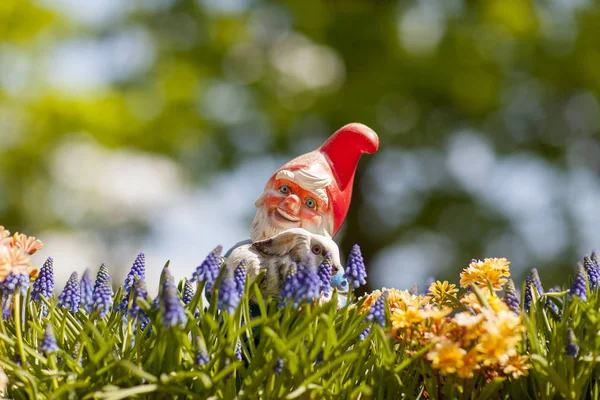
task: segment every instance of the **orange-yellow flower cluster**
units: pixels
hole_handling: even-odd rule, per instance
[[[464,288],[469,288],[471,284],[481,287],[488,287],[490,284],[494,290],[502,290],[503,285],[507,283],[507,277],[510,277],[509,266],[510,262],[504,258],[486,258],[484,261],[474,260],[470,263],[468,268],[464,269],[460,276],[460,285]]]
[[[473,378],[476,373],[484,376],[509,377],[517,378],[528,374],[529,365],[527,357],[519,354],[518,349],[524,329],[521,317],[512,312],[496,293],[507,281],[506,277],[510,276],[508,260],[502,258],[494,258],[481,261],[473,261],[461,274],[461,286],[467,288],[476,287],[475,291],[467,291],[458,298],[456,286],[447,282],[434,282],[430,287],[426,296],[412,294],[407,291],[388,289],[388,302],[391,314],[392,335],[414,351],[424,346],[433,345],[424,357],[430,362],[432,367],[444,375],[454,374],[461,378]],[[383,293],[377,290],[366,297],[362,308],[369,308]]]
[[[32,267],[29,256],[33,254],[43,246],[42,242],[33,237],[28,237],[27,235],[16,233],[11,236],[10,232],[0,225],[0,282],[4,281],[8,275],[12,272],[16,274],[28,274],[35,279],[38,269]]]

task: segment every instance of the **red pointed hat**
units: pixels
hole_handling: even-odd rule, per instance
[[[285,170],[293,171],[318,168],[330,175],[332,181],[325,187],[329,201],[328,213],[333,212],[333,232],[330,232],[332,237],[338,232],[347,214],[350,204],[355,173],[359,159],[363,153],[372,154],[378,150],[379,144],[379,139],[376,133],[368,127],[359,123],[351,123],[340,128],[318,149],[300,156],[290,161],[283,166],[272,176],[267,185],[272,184],[278,172]]]

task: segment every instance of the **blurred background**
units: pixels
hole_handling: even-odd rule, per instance
[[[333,132],[348,122],[363,122],[380,134],[380,152],[360,159],[351,207],[343,230],[335,237],[345,256],[354,242],[360,245],[370,272],[369,288],[424,286],[430,276],[458,283],[458,274],[473,258],[508,257],[518,284],[533,266],[539,269],[544,285],[564,283],[578,259],[600,244],[600,6],[592,0],[424,0],[420,1],[106,0],[1,0],[0,5],[0,225],[39,237],[46,245],[34,258],[39,267],[48,255],[53,255],[60,289],[72,270],[96,269],[105,260],[117,283],[121,281],[139,251],[146,252],[150,288],[156,285],[160,269],[168,258],[177,278],[188,276],[216,244],[227,248],[248,236],[256,199],[273,172],[287,160],[317,147]]]

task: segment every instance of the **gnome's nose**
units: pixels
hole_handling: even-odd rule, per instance
[[[290,195],[283,200],[282,204],[285,209],[290,211],[295,214],[299,213],[300,207],[300,200],[298,196],[294,195]]]

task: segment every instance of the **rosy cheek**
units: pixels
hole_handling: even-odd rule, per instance
[[[275,193],[268,193],[265,200],[265,205],[266,203],[267,208],[271,208],[273,206],[279,205],[285,196],[282,195],[277,192]]]
[[[302,219],[315,225],[320,225],[321,221],[322,218],[320,214],[310,209],[303,208],[301,212],[301,217]]]

